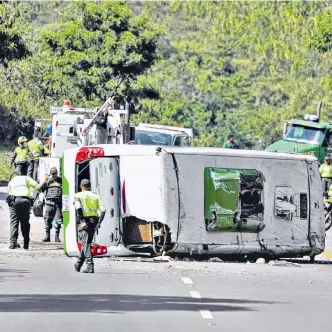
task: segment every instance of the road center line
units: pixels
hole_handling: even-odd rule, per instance
[[[192,298],[201,299],[201,296],[199,292],[197,291],[190,291],[190,293],[192,297]]]
[[[184,283],[185,284],[189,285],[193,285],[193,280],[192,282],[191,278],[187,277],[181,277],[181,278]]]
[[[199,310],[200,313],[203,319],[213,319],[213,317],[210,311],[208,310]]]

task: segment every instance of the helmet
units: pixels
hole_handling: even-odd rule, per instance
[[[52,131],[52,124],[47,124],[45,128],[46,130],[46,132],[51,133]]]
[[[28,142],[27,138],[25,136],[21,136],[20,138],[19,136],[18,143],[19,145],[23,143]]]

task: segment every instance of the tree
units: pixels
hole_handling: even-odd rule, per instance
[[[61,21],[47,26],[41,36],[43,59],[49,59],[52,67],[51,71],[43,77],[44,82],[48,82],[46,89],[48,95],[52,95],[53,99],[71,98],[74,103],[79,104],[100,102],[116,91],[118,96],[122,97],[126,96],[132,97],[149,94],[153,97],[159,96],[148,89],[138,91],[132,88],[132,84],[153,65],[156,60],[156,54],[157,40],[161,30],[152,24],[147,14],[144,13],[135,17],[126,2],[75,2],[67,5],[64,9]]]
[[[23,40],[18,30],[15,25],[15,21],[21,14],[21,6],[16,7],[8,3],[2,1],[0,4],[0,66],[8,66],[9,61],[21,59],[25,57],[29,54],[28,49]]]

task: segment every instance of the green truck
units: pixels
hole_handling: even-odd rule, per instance
[[[319,102],[316,115],[305,115],[303,120],[295,119],[289,120],[285,122],[283,130],[283,139],[276,142],[266,148],[265,151],[276,152],[281,152],[301,154],[314,154],[318,159],[319,163],[323,162],[326,155],[332,154],[332,124],[325,122],[320,122],[321,107],[322,103]]]

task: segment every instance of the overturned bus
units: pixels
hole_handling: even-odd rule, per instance
[[[78,256],[81,246],[78,235],[74,205],[74,194],[79,191],[80,181],[84,178],[90,179],[93,191],[100,194],[107,210],[105,218],[92,246],[93,256],[130,255],[137,253],[149,253],[153,255],[159,255],[163,253],[228,255],[239,254],[256,254],[277,257],[313,256],[323,252],[325,243],[325,235],[322,191],[316,158],[308,155],[295,155],[257,151],[246,151],[216,148],[165,148],[150,146],[113,145],[99,145],[65,150],[62,162],[63,192],[63,211],[65,246],[65,253],[69,256]]]

